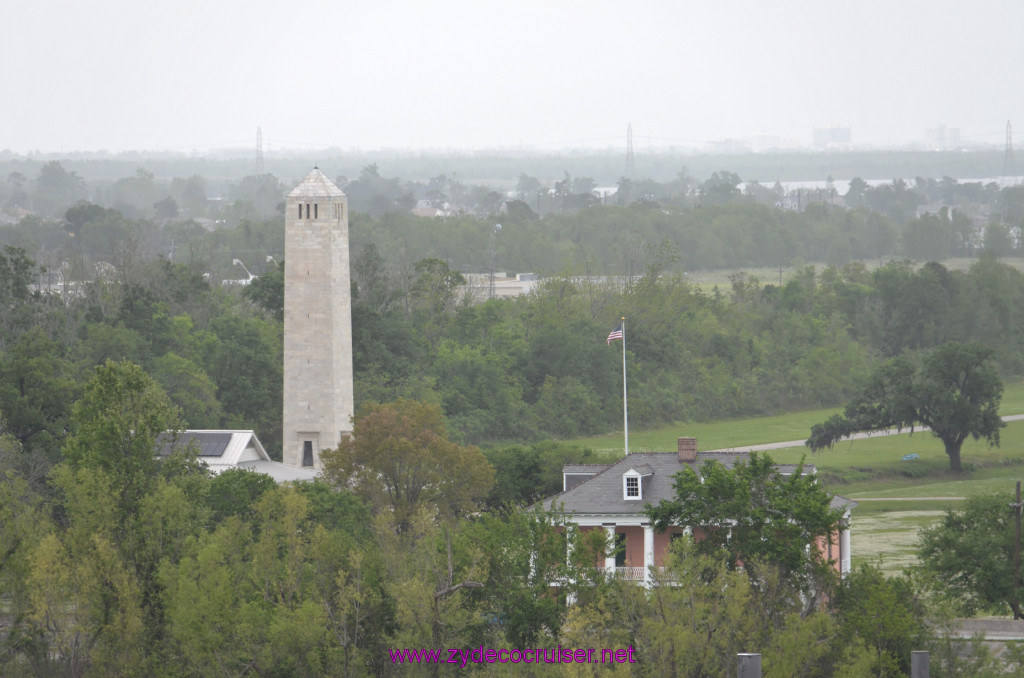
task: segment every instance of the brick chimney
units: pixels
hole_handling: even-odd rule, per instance
[[[678,458],[681,463],[692,463],[696,461],[697,451],[697,439],[692,437],[680,437],[677,441]]]

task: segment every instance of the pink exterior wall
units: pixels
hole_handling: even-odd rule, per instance
[[[832,535],[832,545],[824,538],[820,538],[817,543],[818,548],[823,557],[827,560],[834,560],[833,567],[835,571],[841,573],[842,560],[841,556],[840,539],[840,533],[837,532]]]
[[[616,527],[616,533],[623,533],[626,535],[625,550],[625,566],[630,567],[642,567],[644,564],[644,532],[642,527],[638,526],[623,526],[621,527]]]
[[[640,526],[617,526],[614,532],[625,534],[625,567],[644,567],[644,528]],[[685,531],[679,527],[671,527],[662,533],[654,532],[654,563],[656,567],[663,567],[666,554],[670,546],[673,534],[681,534]],[[835,532],[831,546],[825,538],[817,540],[817,548],[826,559],[834,561],[833,568],[840,573],[842,556],[840,548],[840,533]],[[593,530],[605,531],[604,526],[578,526],[579,533],[588,533]],[[705,533],[701,528],[694,528],[692,532],[693,538],[697,541],[704,539]],[[599,553],[594,566],[603,568],[605,564],[605,557]]]
[[[654,539],[654,562],[655,566],[659,567],[663,566],[665,557],[670,546],[673,534],[683,534],[682,528],[676,527],[671,527],[662,533],[655,532]]]

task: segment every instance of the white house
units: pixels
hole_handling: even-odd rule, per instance
[[[173,451],[193,448],[197,457],[215,475],[232,468],[241,468],[268,475],[279,483],[290,481],[313,481],[320,472],[310,467],[295,467],[272,461],[253,430],[187,430],[180,433],[172,445],[168,443],[169,436],[162,439],[159,454],[164,457]]]
[[[567,522],[582,531],[604,529],[616,546],[616,553],[608,555],[597,566],[618,577],[641,582],[648,586],[652,583],[652,568],[662,567],[662,560],[673,538],[691,528],[695,539],[703,538],[700,526],[674,526],[658,535],[645,511],[645,504],[658,505],[660,500],[674,500],[673,476],[686,467],[693,467],[699,475],[702,464],[712,459],[729,468],[748,457],[748,453],[726,452],[698,452],[696,438],[678,438],[677,453],[633,453],[610,465],[566,465],[563,469],[563,492],[542,502],[544,509],[563,511]],[[826,543],[819,544],[823,554],[842,575],[851,570],[850,531],[850,511],[857,503],[835,495],[831,505],[844,511],[839,533]],[[783,475],[795,473],[797,466],[781,464],[776,466]],[[803,472],[814,474],[814,465],[804,465]]]

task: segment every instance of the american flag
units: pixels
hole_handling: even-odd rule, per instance
[[[610,345],[610,342],[614,340],[623,338],[623,326],[621,322],[616,328],[611,331],[607,338],[606,343]]]

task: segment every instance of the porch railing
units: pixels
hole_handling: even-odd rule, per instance
[[[597,568],[606,573],[611,573],[614,577],[625,580],[634,581],[643,581],[645,578],[645,567],[623,566],[625,567],[603,568]]]

